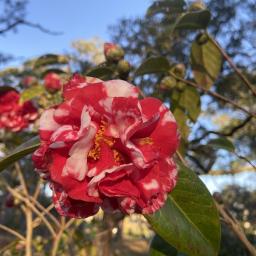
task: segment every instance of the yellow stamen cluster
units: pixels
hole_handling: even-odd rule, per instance
[[[115,142],[114,138],[111,138],[104,135],[104,134],[106,127],[106,123],[104,122],[102,122],[95,136],[93,148],[89,151],[88,156],[88,157],[93,159],[94,160],[98,160],[100,157],[101,147],[101,143],[103,142],[107,144],[110,148],[113,147],[113,146]],[[122,159],[120,154],[117,150],[113,149],[114,159],[117,161],[115,162],[120,162]]]
[[[145,145],[152,145],[153,143],[153,139],[149,137],[144,137],[146,138],[141,138],[138,140],[138,144],[142,146]]]
[[[115,149],[111,150],[113,151],[115,161],[118,163],[119,163],[123,162],[123,158],[121,154]]]

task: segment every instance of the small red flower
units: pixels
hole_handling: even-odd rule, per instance
[[[42,115],[40,121],[40,128],[41,146],[33,155],[34,164],[40,174],[45,178],[49,179],[53,193],[53,198],[56,209],[62,215],[73,217],[86,217],[95,214],[100,207],[104,210],[109,211],[120,210],[125,213],[129,214],[134,212],[146,214],[154,212],[164,205],[168,193],[175,187],[177,176],[177,169],[172,157],[178,146],[179,140],[177,132],[177,124],[168,108],[157,99],[153,98],[138,99],[138,88],[122,80],[113,80],[104,82],[97,79],[84,78],[76,74],[64,87],[63,96],[65,101],[56,107],[46,110]]]
[[[60,76],[58,74],[51,72],[47,74],[44,78],[44,84],[46,89],[50,91],[54,91],[53,92],[61,89],[61,83]]]
[[[37,118],[38,115],[37,110],[33,105],[31,101],[27,101],[22,104],[19,103],[20,96],[19,93],[13,90],[8,90],[10,91],[0,92],[0,129],[3,128],[11,131],[14,132],[20,131],[25,128],[28,127],[29,123],[33,121]]]
[[[25,87],[29,87],[36,83],[37,81],[36,77],[32,76],[28,76],[24,77],[22,81],[22,85]]]

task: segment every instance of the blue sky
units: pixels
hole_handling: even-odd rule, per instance
[[[49,0],[30,0],[27,11],[27,19],[35,23],[39,23],[45,27],[54,31],[61,31],[64,35],[56,36],[52,36],[41,32],[35,29],[23,26],[19,28],[18,33],[10,32],[3,37],[0,37],[0,48],[3,52],[12,54],[15,56],[28,58],[47,53],[61,53],[69,49],[71,42],[77,39],[88,39],[97,36],[107,41],[110,39],[108,31],[108,26],[116,23],[121,17],[133,17],[139,15],[143,15],[150,4],[152,0],[128,0],[124,1],[112,0],[105,1],[105,0]]]

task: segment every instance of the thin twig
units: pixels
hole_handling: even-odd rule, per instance
[[[25,237],[16,231],[4,225],[0,224],[0,229],[1,229],[15,236],[21,240],[25,241],[26,240]]]
[[[58,233],[57,234],[54,238],[53,243],[51,254],[51,256],[56,256],[58,251],[60,241],[66,226],[65,218],[63,217],[61,217],[61,228],[60,228]]]
[[[191,81],[189,81],[180,77],[175,75],[176,74],[171,73],[172,76],[176,79],[183,82],[188,85],[200,90],[218,99],[235,107],[239,109],[245,113],[251,116],[256,117],[256,113],[251,112],[243,107],[241,106],[237,103],[215,92],[209,90],[200,85],[197,84]]]
[[[30,208],[26,205],[27,206],[22,205],[21,207],[25,215],[26,219],[26,241],[25,246],[26,256],[32,256],[32,245],[33,229],[32,220],[33,222],[32,216],[32,212]]]
[[[47,211],[45,207],[36,200],[33,197],[29,196],[30,201],[31,201],[45,214],[43,215],[47,215],[56,225],[58,228],[60,225],[60,224],[56,217],[54,216],[48,211]]]
[[[19,19],[10,24],[4,28],[0,30],[0,35],[5,33],[19,26],[20,25],[24,25],[30,27],[35,28],[41,31],[42,32],[53,35],[59,35],[63,34],[62,32],[58,32],[52,31],[46,28],[39,24],[28,21],[27,20]]]
[[[211,41],[215,45],[226,60],[229,64],[232,69],[233,67],[233,69],[240,78],[256,98],[256,91],[252,84],[249,81],[242,73],[235,64],[225,51],[220,45],[217,41],[210,36],[209,37]]]
[[[13,189],[8,186],[7,187],[8,191],[13,194],[13,196],[24,202],[27,206],[31,208],[32,211],[40,217],[45,224],[48,229],[53,237],[57,235],[56,234],[52,226],[40,211],[38,211],[34,205],[26,198],[24,198],[18,193]]]
[[[33,227],[38,227],[36,226],[40,225],[41,221],[42,221],[40,217],[37,217],[33,222]],[[51,211],[54,207],[54,205],[52,204],[48,206],[42,214],[43,216],[47,214],[47,212]]]
[[[41,185],[41,179],[38,179],[38,181],[34,192],[33,197],[35,200],[37,199],[40,193]]]
[[[190,143],[197,143],[199,142],[210,134],[213,134],[227,137],[231,136],[240,129],[244,127],[245,125],[251,121],[252,117],[253,116],[248,116],[248,117],[244,119],[241,123],[236,126],[232,127],[229,131],[211,131],[211,130],[206,132],[199,138],[197,138],[191,141]]]
[[[250,242],[247,238],[243,230],[240,225],[240,224],[232,215],[224,206],[225,205],[221,205],[215,201],[215,204],[221,216],[224,220],[230,227],[232,230],[243,244],[252,256],[256,256],[256,249]]]
[[[18,174],[18,176],[20,180],[20,182],[25,194],[28,195],[28,191],[24,177],[22,173],[22,171],[18,162],[15,162],[15,168]]]

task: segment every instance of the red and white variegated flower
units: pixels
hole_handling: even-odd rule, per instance
[[[104,82],[97,79],[82,77],[76,74],[64,87],[63,96],[65,102],[53,108],[47,110],[41,115],[40,126],[41,147],[33,154],[35,166],[42,176],[49,179],[53,193],[53,198],[56,208],[60,214],[72,217],[85,217],[95,214],[100,207],[106,211],[120,210],[129,214],[134,212],[146,214],[154,212],[163,206],[169,192],[174,188],[177,178],[177,170],[172,158],[177,148],[179,141],[177,131],[177,125],[172,114],[164,104],[157,99],[153,98],[138,99],[138,88],[122,80],[113,80]]]
[[[0,128],[12,131],[12,132],[16,132],[20,131],[25,128],[28,127],[29,123],[34,121],[38,116],[38,114],[37,110],[33,105],[31,101],[27,101],[23,103],[19,103],[20,95],[19,93],[14,90],[7,90],[9,91],[0,92]]]

